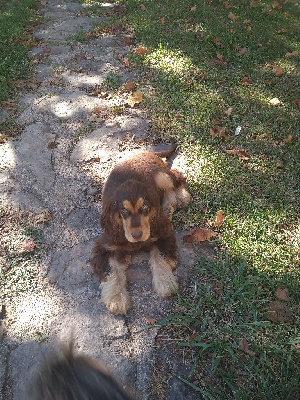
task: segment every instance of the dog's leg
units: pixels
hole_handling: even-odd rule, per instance
[[[176,267],[176,259],[169,256],[165,256],[159,251],[158,247],[154,246],[150,253],[150,267],[152,272],[153,278],[153,287],[159,296],[164,297],[169,296],[177,290],[178,286],[176,278],[173,274],[172,270]]]
[[[100,286],[102,290],[101,297],[101,302],[105,304],[109,310],[115,314],[126,314],[130,306],[130,297],[128,292],[126,288],[127,281],[126,274],[126,270],[129,264],[128,260],[124,259],[122,262],[118,261],[116,257],[112,256],[109,259],[112,272],[108,277],[106,282],[102,282]]]
[[[188,206],[190,202],[191,198],[190,194],[188,192],[184,186],[179,186],[179,187],[175,189],[175,193],[177,206],[179,208],[184,208]]]

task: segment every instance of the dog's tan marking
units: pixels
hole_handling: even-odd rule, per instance
[[[158,172],[155,177],[154,179],[157,187],[160,189],[165,190],[170,190],[174,189],[174,187],[173,182],[171,178],[167,173],[163,172]]]
[[[126,200],[123,201],[123,206],[124,208],[132,213],[134,213],[134,208],[130,201]]]
[[[172,259],[168,259],[163,257],[156,246],[150,251],[150,258],[149,262],[153,277],[152,281],[154,290],[156,291],[159,296],[164,297],[169,296],[177,290],[178,286],[176,278],[171,271],[176,267],[176,261]]]

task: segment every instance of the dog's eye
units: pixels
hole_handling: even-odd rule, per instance
[[[140,213],[144,215],[147,215],[149,211],[149,207],[147,205],[143,205],[139,210]]]
[[[129,217],[131,214],[132,213],[128,210],[124,208],[124,210],[123,208],[120,212],[121,216],[125,219]]]

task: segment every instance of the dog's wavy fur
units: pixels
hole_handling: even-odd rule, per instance
[[[130,297],[126,288],[126,270],[131,261],[131,255],[141,250],[150,252],[150,266],[153,276],[153,288],[162,297],[172,294],[177,288],[177,281],[172,271],[176,267],[177,251],[177,244],[172,229],[172,215],[176,208],[187,206],[191,198],[185,188],[185,179],[182,173],[176,170],[170,170],[158,155],[148,152],[143,152],[134,155],[116,165],[104,185],[102,196],[102,209],[100,224],[104,231],[100,238],[96,241],[92,253],[91,264],[101,283],[101,300],[114,314],[126,314],[130,306]]]
[[[131,400],[131,398],[105,369],[93,359],[87,356],[74,354],[73,347],[71,343],[69,347],[60,346],[59,351],[51,351],[51,353],[39,367],[33,379],[29,384],[24,398],[28,400],[127,400]]]

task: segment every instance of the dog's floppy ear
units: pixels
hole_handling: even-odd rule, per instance
[[[122,221],[119,212],[117,202],[115,198],[111,198],[102,204],[102,210],[100,220],[100,226],[104,229],[106,234],[108,238],[114,242],[119,242],[126,239],[124,234]]]

